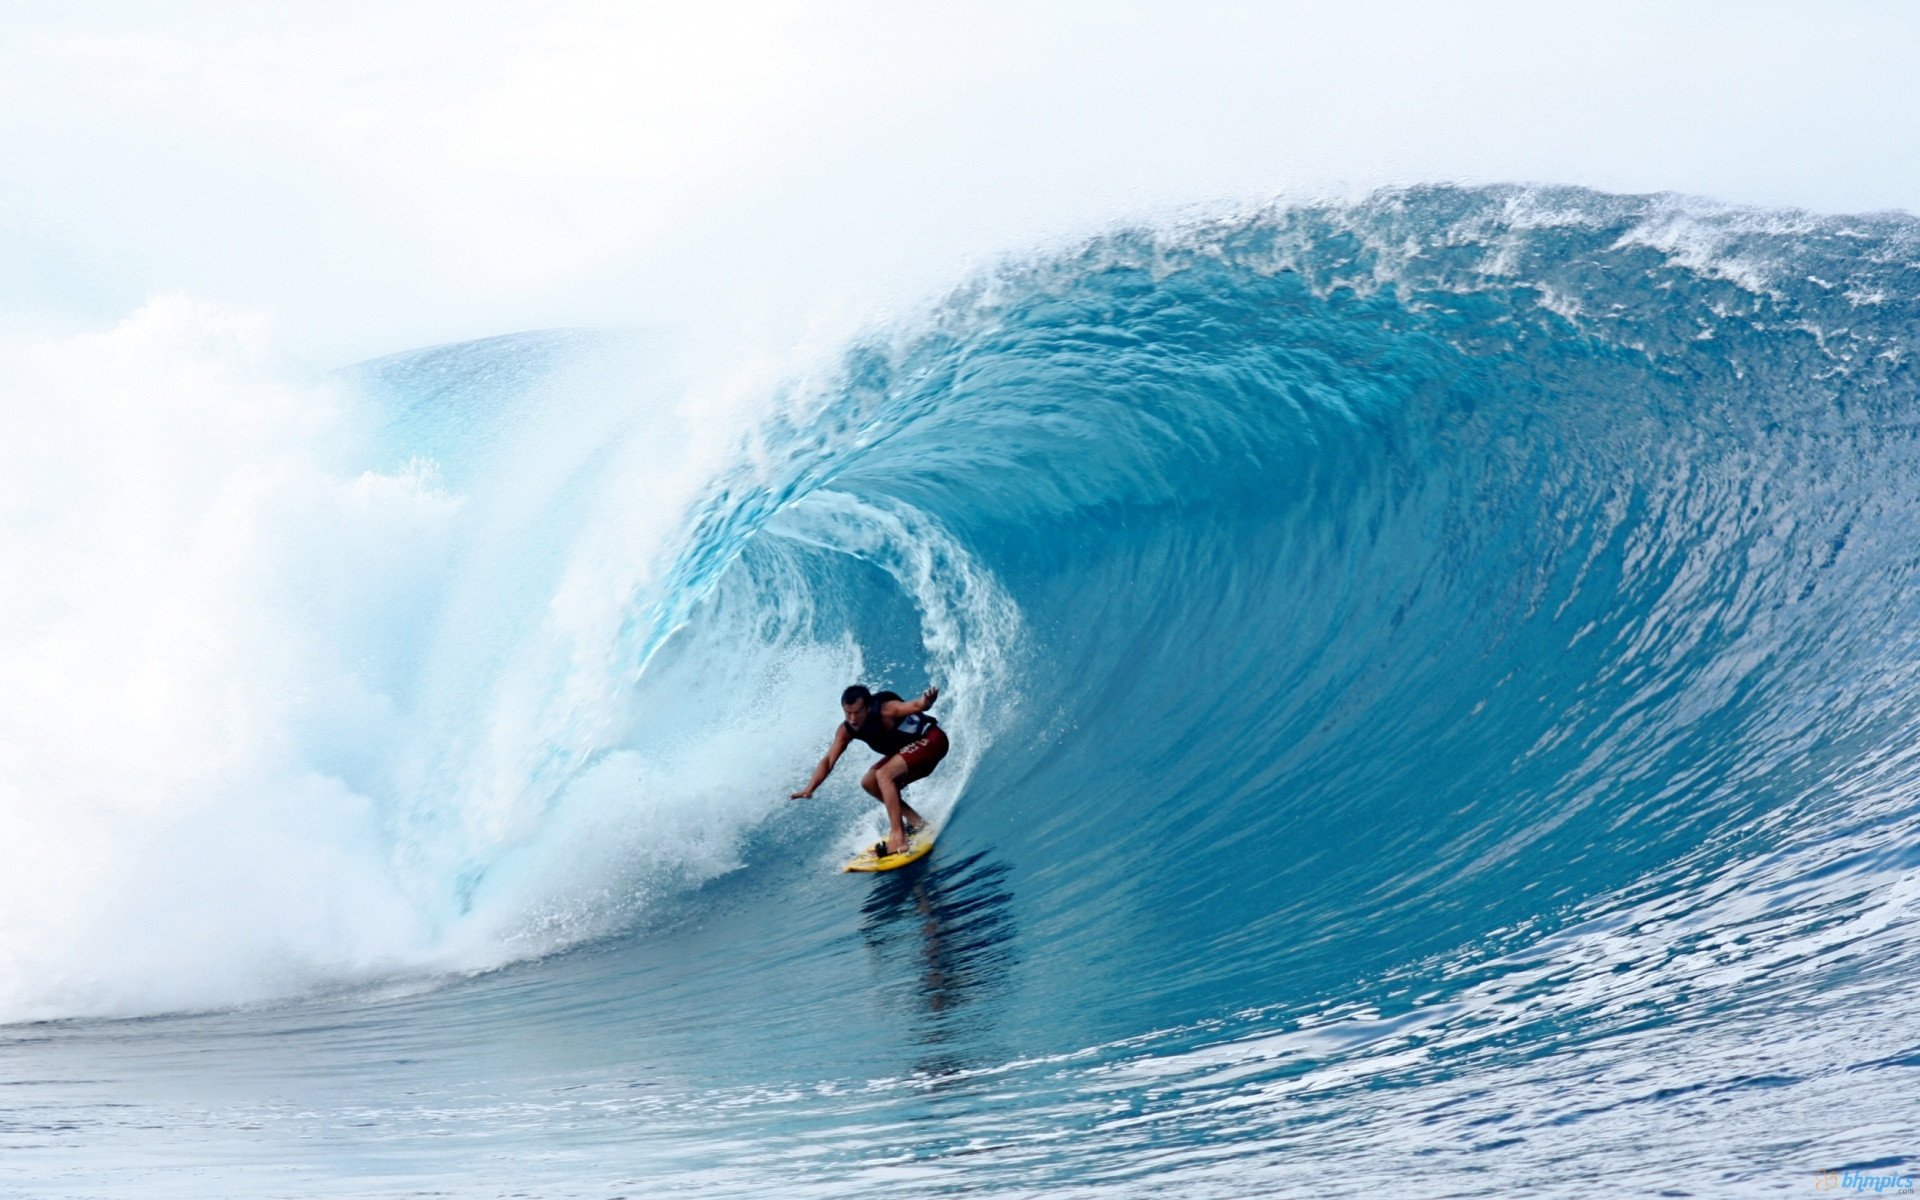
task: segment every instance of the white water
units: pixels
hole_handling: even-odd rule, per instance
[[[425,931],[384,856],[376,799],[346,782],[387,752],[410,632],[394,615],[415,608],[447,553],[462,505],[422,471],[362,472],[350,464],[365,423],[340,390],[278,377],[257,324],[181,299],[162,299],[105,334],[10,346],[1,370],[15,435],[0,446],[0,556],[15,566],[0,581],[0,1016],[17,1019],[241,1001],[330,975],[371,970],[421,952]]]
[[[0,454],[0,557],[35,567],[0,579],[0,1021],[226,1006],[397,975],[482,969],[622,928],[659,897],[738,867],[741,840],[797,785],[831,733],[834,695],[863,668],[851,638],[810,641],[811,601],[797,582],[713,595],[714,577],[678,583],[666,568],[686,547],[694,506],[719,476],[745,487],[768,467],[743,455],[770,390],[675,392],[635,354],[582,355],[505,414],[472,413],[503,428],[468,437],[456,463],[415,456],[379,471],[382,412],[346,382],[292,379],[260,322],[173,297],[100,335],[17,341],[0,382],[23,416]],[[1019,618],[991,580],[918,515],[869,512],[824,496],[783,521],[784,539],[863,558],[888,570],[923,613],[929,663],[980,736],[964,747],[934,800],[936,812],[958,790],[995,724],[980,705],[1007,671]],[[720,607],[650,670],[650,650],[704,595]]]

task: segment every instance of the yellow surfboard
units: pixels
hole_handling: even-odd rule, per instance
[[[869,847],[844,866],[844,872],[863,872],[868,873],[889,871],[911,864],[928,854],[933,847],[937,832],[936,828],[931,823],[909,836],[909,849],[905,853],[888,855],[874,853],[884,842]]]

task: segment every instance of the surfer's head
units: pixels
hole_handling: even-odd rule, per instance
[[[854,684],[843,691],[841,702],[848,722],[855,725],[860,724],[866,717],[872,694],[865,685]]]

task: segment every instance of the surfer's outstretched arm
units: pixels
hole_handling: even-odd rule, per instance
[[[814,792],[827,778],[850,743],[851,735],[844,722],[837,730],[830,748],[816,766],[809,783],[804,790],[792,793],[791,799],[810,798]]]
[[[883,703],[883,715],[895,718],[907,715],[922,713],[931,708],[939,694],[939,688],[930,686],[919,698],[913,701],[897,701],[889,700]]]

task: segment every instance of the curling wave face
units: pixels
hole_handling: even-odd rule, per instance
[[[1015,1191],[1179,1179],[1233,1193],[1341,1174],[1381,1183],[1472,1167],[1533,1187],[1685,1177],[1708,1186],[1885,1158],[1871,1114],[1910,1067],[1915,972],[1916,656],[1915,226],[1539,189],[1423,189],[1119,233],[984,277],[918,320],[851,346],[835,369],[709,420],[713,395],[656,377],[643,347],[579,335],[508,338],[381,360],[356,377],[382,407],[362,479],[412,481],[407,587],[384,575],[378,634],[408,665],[366,688],[386,714],[330,717],[328,761],[298,760],[365,811],[337,852],[386,899],[330,944],[265,939],[301,989],[389,981],[285,1009],[178,1019],[153,1037],[235,1045],[238,1095],[265,1079],[268,1047],[294,1036],[329,1087],[388,1121],[405,1170],[460,1176],[430,1130],[572,1130],[546,1191],[586,1194],[585,1161],[731,1191],[956,1182]],[[812,806],[782,802],[831,734],[837,688],[856,677],[907,692],[935,680],[956,753],[921,794],[950,824],[925,872],[852,886],[830,870],[874,820],[848,769]],[[106,973],[78,993],[12,986],[24,1015],[134,1011],[177,994]],[[21,1059],[119,1061],[86,1032],[17,1041]],[[240,1100],[277,1145],[315,1136],[314,1118]],[[287,991],[238,965],[234,994],[184,993],[214,1006]],[[405,1041],[406,1062],[367,1066],[368,1039]],[[516,965],[420,992],[406,977]],[[1611,1147],[1653,1128],[1660,1161]],[[288,1032],[316,1004],[339,1029]],[[418,1083],[434,1103],[372,1099]],[[1711,1143],[1688,1106],[1714,1104]]]

